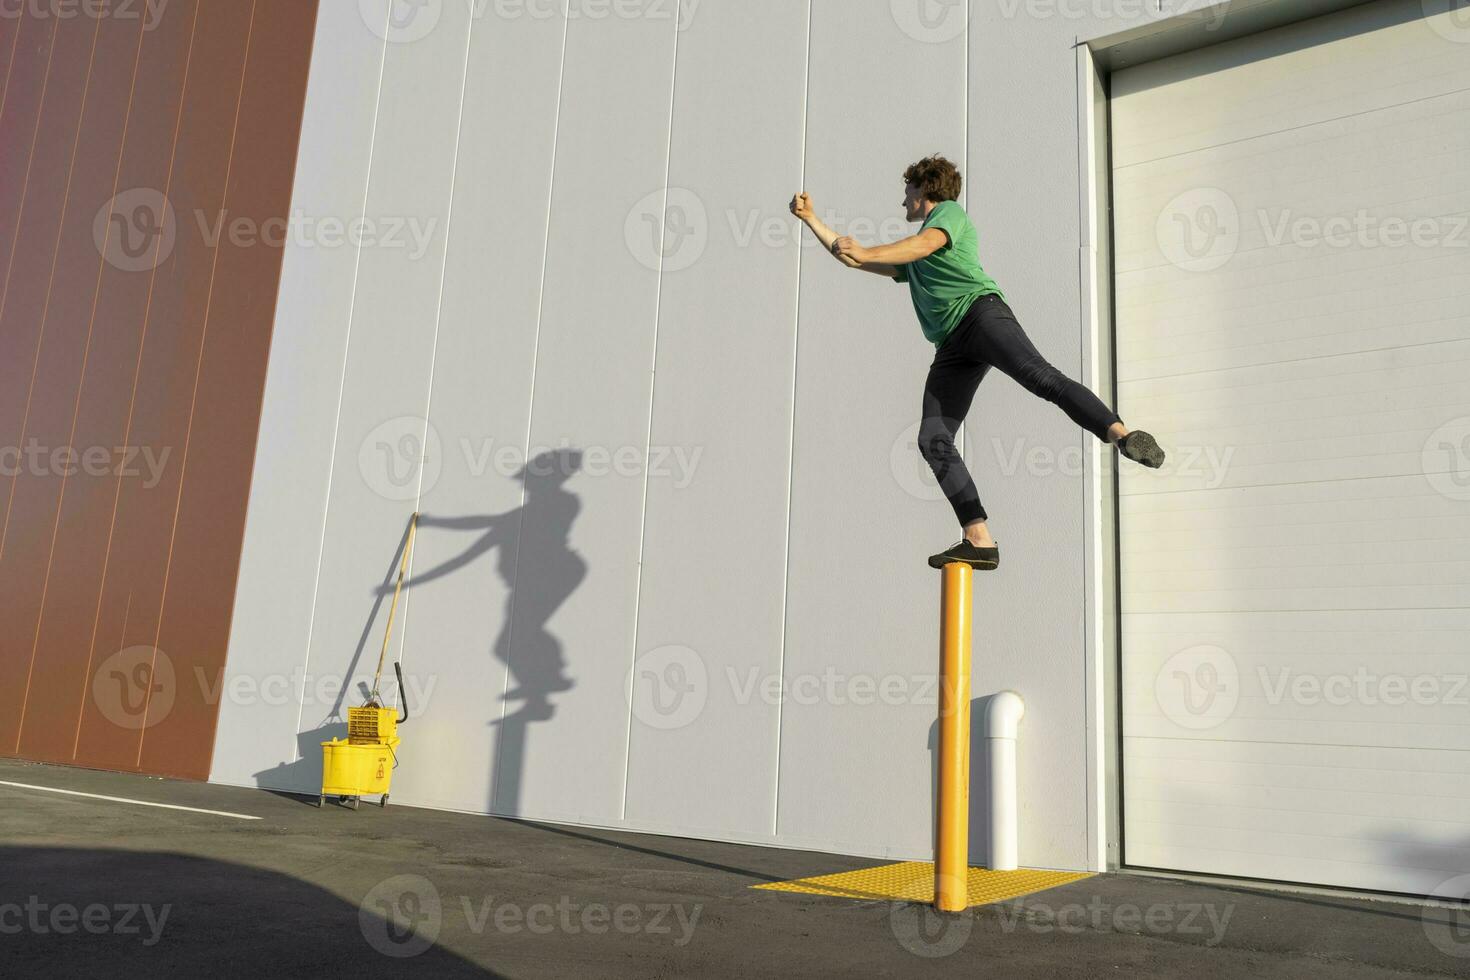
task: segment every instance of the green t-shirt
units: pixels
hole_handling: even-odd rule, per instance
[[[944,201],[933,208],[920,230],[936,227],[946,234],[949,242],[926,258],[897,267],[896,281],[909,283],[911,297],[926,339],[938,346],[960,322],[977,297],[988,294],[1004,296],[996,283],[981,267],[978,257],[978,234],[961,205],[954,201]]]

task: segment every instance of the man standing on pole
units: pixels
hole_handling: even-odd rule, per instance
[[[1128,430],[1116,413],[1084,386],[1066,377],[1040,355],[1012,313],[997,283],[980,267],[976,229],[958,200],[963,179],[953,164],[942,156],[930,156],[908,167],[904,174],[906,220],[923,224],[916,235],[890,244],[866,248],[850,237],[839,237],[815,215],[810,197],[804,191],[793,198],[790,211],[807,225],[827,249],[846,266],[907,283],[924,336],[937,348],[924,388],[918,444],[962,527],[963,539],[927,560],[932,568],[959,561],[985,571],[999,566],[999,550],[987,527],[988,515],[953,440],[989,368],[997,367],[1031,393],[1058,405],[1072,420],[1129,459],[1155,469],[1161,466],[1166,456],[1150,433]]]

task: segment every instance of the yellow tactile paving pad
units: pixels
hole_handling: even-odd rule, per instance
[[[934,865],[929,862],[903,862],[854,871],[751,886],[758,889],[791,892],[867,900],[888,900],[930,903],[934,900]],[[971,907],[1008,900],[1090,877],[1090,873],[1061,872],[1023,869],[1003,872],[971,867],[968,871],[968,897]]]

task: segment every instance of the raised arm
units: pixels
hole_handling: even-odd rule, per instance
[[[816,215],[809,195],[803,192],[798,194],[793,199],[790,206],[792,214],[808,226],[826,250],[847,267],[892,278],[898,276],[898,271],[893,265],[880,263],[866,263],[850,256],[838,253],[833,247],[840,237]]]

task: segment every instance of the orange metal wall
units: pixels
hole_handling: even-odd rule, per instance
[[[287,216],[317,7],[315,0],[173,0],[152,6],[132,0],[99,5],[20,5],[0,22],[0,553],[0,755],[194,778],[208,776],[282,254],[271,219]],[[215,236],[222,214],[240,233]]]

